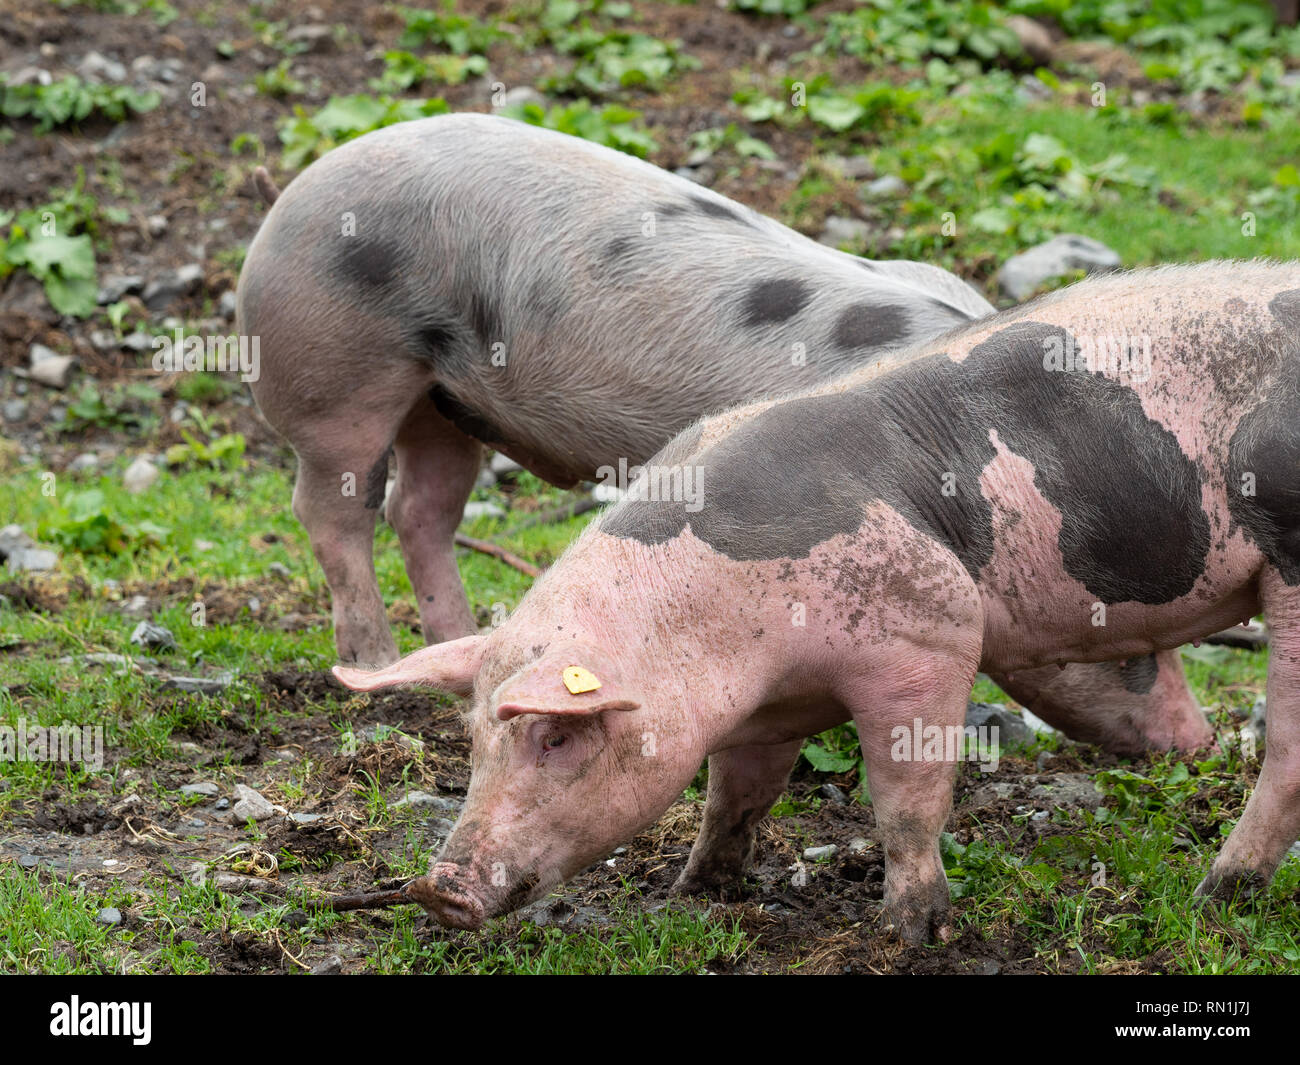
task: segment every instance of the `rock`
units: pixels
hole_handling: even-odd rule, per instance
[[[860,219],[841,216],[832,216],[827,218],[822,234],[818,239],[824,245],[837,248],[846,245],[857,247],[863,246],[869,242],[873,233],[871,225]]]
[[[870,182],[863,188],[862,193],[865,198],[873,199],[896,198],[906,194],[908,190],[908,185],[895,175],[885,175]]]
[[[806,848],[803,853],[803,857],[805,861],[823,861],[828,860],[834,857],[838,851],[838,847],[834,844]]]
[[[219,787],[216,783],[210,782],[199,782],[184,785],[179,789],[182,794],[214,798],[218,796],[220,791]]]
[[[66,472],[74,474],[90,471],[97,468],[99,464],[99,456],[94,453],[82,453],[75,457],[72,462],[68,465]]]
[[[855,837],[849,841],[847,849],[850,854],[861,854],[868,850],[871,846],[870,841],[862,837]]]
[[[305,926],[310,923],[310,918],[308,914],[301,910],[290,910],[281,920],[281,924],[293,928],[300,928]]]
[[[1292,844],[1288,851],[1288,856],[1295,858],[1300,859],[1300,841]]]
[[[1035,734],[1023,720],[1005,705],[981,703],[968,701],[965,726],[996,728],[996,732],[992,734],[994,742],[1002,749],[1015,746],[1023,746],[1033,741]]]
[[[122,921],[122,914],[116,907],[107,907],[99,910],[96,919],[97,923],[109,926],[114,926],[119,925]]]
[[[141,621],[135,628],[130,637],[131,643],[146,649],[173,649],[176,647],[174,635],[166,628],[147,621]]]
[[[267,566],[266,570],[267,574],[283,578],[288,578],[292,576],[292,571],[284,563],[277,561],[273,561]]]
[[[316,813],[290,813],[287,818],[291,822],[298,825],[306,825],[315,823],[327,819],[327,815]]]
[[[550,102],[544,94],[529,86],[517,86],[506,91],[503,96],[500,105],[493,105],[493,111],[498,112],[506,108],[518,105],[525,106],[533,104],[545,110],[550,106]]]
[[[1044,283],[1081,269],[1090,273],[1118,268],[1121,263],[1118,253],[1102,243],[1086,236],[1074,234],[1064,234],[1014,256],[1005,263],[997,275],[999,286],[1006,295],[1017,300],[1023,300],[1032,294]]]
[[[1005,20],[1005,25],[1014,32],[1026,54],[1037,64],[1047,66],[1051,64],[1054,51],[1054,41],[1048,30],[1034,19],[1019,15],[1012,15]]]
[[[285,34],[286,42],[304,46],[302,50],[307,53],[323,53],[333,51],[335,46],[333,31],[330,26],[321,24],[308,24],[291,27]]]
[[[13,423],[26,421],[28,413],[28,404],[26,400],[19,398],[15,398],[5,402],[3,406],[3,416],[5,421]]]
[[[231,819],[239,824],[248,821],[264,820],[275,815],[275,807],[257,791],[238,783],[235,787],[235,802],[231,812]]]
[[[149,489],[160,477],[160,470],[145,454],[136,457],[126,469],[123,475],[123,484],[128,492],[135,495],[141,494]]]
[[[309,975],[338,975],[342,973],[343,962],[339,956],[333,955],[315,966],[309,971]]]
[[[852,180],[869,180],[876,177],[875,165],[867,155],[855,155],[853,156],[830,156],[825,160],[831,167],[837,170],[846,178]]]
[[[19,859],[19,866],[26,869],[36,868],[40,863],[40,857],[29,854],[24,854]]]
[[[703,186],[710,186],[716,178],[716,172],[712,166],[700,166],[696,167],[686,166],[680,166],[673,171],[675,175],[686,179]]]
[[[129,275],[113,274],[106,277],[98,290],[97,301],[98,305],[105,305],[117,302],[127,294],[140,292],[145,280],[140,275]]]
[[[475,483],[475,487],[484,488],[490,488],[496,485],[497,481],[497,477],[488,466],[484,466],[480,470]]]
[[[204,280],[204,272],[201,263],[190,263],[158,276],[146,285],[142,297],[145,304],[149,309],[155,311],[162,310],[177,299],[190,294],[197,290]]]
[[[6,557],[15,550],[35,547],[36,543],[18,524],[11,524],[0,528],[0,558]]]
[[[491,457],[490,464],[491,472],[498,478],[521,472],[522,468],[518,463],[504,454],[496,453]]]
[[[29,84],[35,84],[47,86],[53,83],[53,77],[49,71],[35,66],[28,66],[8,75],[7,85],[14,88]]]
[[[1028,791],[1028,798],[1040,802],[1047,802],[1058,808],[1083,807],[1095,811],[1101,804],[1103,797],[1096,787],[1090,775],[1083,773],[1062,773],[1054,776],[1050,784],[1038,784]]]
[[[225,798],[220,798],[215,805],[215,809],[219,811],[223,811],[228,809],[230,805],[229,799]]]
[[[167,678],[163,683],[163,689],[181,690],[188,693],[209,695],[218,694],[223,691],[233,683],[233,673],[225,672],[211,678],[200,678],[177,676]]]
[[[139,353],[151,350],[152,346],[152,339],[150,335],[137,329],[123,338],[119,345],[124,349]]]
[[[150,235],[156,238],[163,236],[167,232],[169,224],[166,216],[159,214],[154,214],[147,217],[146,224]]]
[[[842,789],[832,783],[826,783],[821,786],[820,791],[824,797],[836,805],[847,805],[848,799]]]
[[[120,83],[126,80],[128,71],[125,65],[117,61],[110,59],[95,51],[91,51],[85,55],[75,68],[83,80],[99,83]]]
[[[120,607],[120,614],[129,617],[146,617],[150,611],[150,603],[146,596],[137,594]]]
[[[221,316],[227,320],[232,320],[235,318],[237,309],[237,298],[235,289],[229,289],[221,294],[218,304],[218,311]]]
[[[467,522],[485,517],[494,518],[502,518],[506,517],[506,511],[498,505],[490,502],[471,501],[465,504],[462,520]]]
[[[1053,90],[1039,79],[1031,75],[1025,75],[1020,79],[1016,91],[1017,97],[1026,102],[1031,102],[1049,99],[1054,96]]]
[[[458,803],[453,800],[420,790],[412,790],[400,800],[392,804],[393,809],[407,808],[418,809],[430,809],[458,813],[461,807]]]
[[[259,893],[275,893],[276,885],[271,881],[260,877],[228,872],[221,872],[216,874],[214,881],[215,886],[220,890],[231,894],[240,894],[248,892]]]
[[[12,572],[49,572],[57,568],[59,557],[56,551],[37,547],[20,547],[9,553],[7,559],[8,569]]]
[[[59,354],[42,344],[34,343],[29,350],[29,361],[30,367],[27,372],[27,376],[41,384],[58,389],[66,388],[72,370],[76,362],[75,357]]]

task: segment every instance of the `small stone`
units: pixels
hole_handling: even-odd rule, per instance
[[[862,837],[854,837],[849,841],[847,849],[850,854],[859,854],[863,853],[869,849],[871,845],[870,841]]]
[[[146,596],[137,594],[131,597],[120,609],[121,614],[127,617],[146,617],[150,611],[150,603]]]
[[[199,782],[184,785],[179,789],[182,794],[186,795],[208,797],[216,798],[220,792],[220,788],[216,783],[210,782]]]
[[[127,491],[134,495],[139,495],[148,490],[160,478],[160,470],[147,456],[141,455],[136,457],[126,469],[123,475],[123,484]]]
[[[225,798],[220,798],[215,805],[215,809],[219,811],[223,811],[229,808],[230,804],[229,799]]]
[[[343,964],[340,956],[334,955],[314,966],[309,973],[311,975],[338,975],[342,973]]]
[[[453,800],[420,790],[413,790],[392,805],[394,809],[406,808],[421,809],[431,809],[444,811],[459,812],[461,806]]]
[[[101,909],[98,913],[96,919],[98,923],[110,926],[115,926],[121,923],[122,917],[121,911],[114,907],[107,907]]]
[[[167,678],[163,683],[162,688],[184,691],[189,693],[210,695],[218,694],[230,686],[234,678],[232,673],[225,672],[211,678],[200,678],[177,676]]]
[[[91,51],[85,55],[76,67],[77,73],[85,80],[98,83],[121,83],[127,79],[127,69],[124,64],[108,58],[96,51]]]
[[[97,293],[97,304],[104,305],[114,303],[122,299],[125,295],[139,292],[145,283],[143,277],[138,275],[130,275],[115,274],[106,276]]]
[[[59,557],[55,551],[37,547],[17,548],[8,555],[6,565],[11,572],[49,572],[57,568]]]
[[[502,518],[506,517],[506,511],[498,505],[490,502],[471,501],[465,504],[462,520],[466,522],[485,517],[494,518]]]
[[[834,844],[806,848],[803,853],[803,857],[805,861],[824,861],[834,857],[838,851],[838,847]]]
[[[275,808],[267,799],[254,789],[238,783],[234,788],[236,801],[231,812],[232,821],[240,822],[264,820],[275,815]]]
[[[529,86],[515,86],[504,93],[500,105],[493,105],[493,111],[498,112],[510,107],[519,106],[536,105],[545,111],[551,103],[544,94]]]
[[[305,926],[310,923],[310,918],[308,914],[300,910],[290,910],[281,920],[281,924],[291,928],[300,928]]]
[[[213,542],[202,539],[197,539],[193,542],[193,546],[196,551],[205,552],[212,550],[216,546]]]
[[[490,468],[493,474],[498,478],[521,472],[522,468],[519,464],[509,457],[500,453],[495,453],[490,460]]]
[[[255,876],[226,872],[219,872],[214,878],[215,886],[220,890],[230,894],[240,894],[248,892],[257,893],[263,893],[274,892],[276,886],[272,881]]]
[[[237,299],[236,290],[230,289],[222,293],[218,303],[218,311],[222,317],[228,320],[232,320],[236,317],[237,307]]]
[[[869,180],[875,178],[876,170],[873,161],[866,155],[856,155],[852,156],[831,156],[826,159],[829,165],[840,172],[846,178],[852,180]]]
[[[26,400],[18,398],[5,401],[3,408],[3,416],[5,421],[13,423],[26,421],[28,414],[28,404]]]
[[[277,561],[273,561],[267,567],[266,571],[268,575],[284,578],[288,578],[292,576],[292,572],[284,563]]]
[[[1025,722],[1006,705],[972,702],[968,702],[965,723],[966,727],[985,728],[996,730],[990,733],[990,739],[1002,749],[1017,746],[1023,746],[1032,742],[1036,735]]]
[[[35,547],[36,543],[18,524],[9,524],[0,529],[0,557],[6,557],[14,551],[20,549]]]
[[[175,639],[170,630],[147,621],[141,621],[133,631],[130,637],[131,643],[146,649],[172,649],[176,647]]]
[[[61,390],[67,386],[72,370],[76,363],[76,357],[58,354],[42,344],[33,344],[29,352],[30,368],[26,373],[30,378],[45,386]]]
[[[146,223],[150,235],[154,237],[159,237],[165,234],[168,228],[168,220],[165,215],[158,214],[148,216]]]
[[[335,46],[333,31],[330,26],[319,24],[308,24],[291,27],[285,34],[285,40],[290,43],[303,45],[303,51],[309,53],[320,53],[333,51]]]
[[[312,824],[327,819],[327,815],[318,813],[290,813],[287,819],[294,824],[303,825]]]
[[[146,285],[142,297],[145,304],[150,310],[158,311],[163,309],[180,297],[188,295],[197,290],[204,280],[204,271],[201,263],[190,263],[159,276]]]
[[[37,867],[41,859],[37,856],[29,854],[24,854],[19,859],[19,866],[26,869],[32,869]]]
[[[67,467],[67,473],[80,473],[90,471],[96,469],[99,464],[99,456],[92,452],[78,454]]]
[[[1100,241],[1077,234],[1064,234],[1012,257],[1002,267],[997,276],[998,283],[1003,293],[1015,300],[1024,300],[1046,282],[1065,276],[1076,270],[1083,270],[1089,273],[1112,270],[1121,266],[1120,255]]]
[[[838,248],[843,246],[862,247],[871,239],[873,232],[872,226],[863,220],[842,216],[829,216],[819,239],[820,244]]]
[[[150,335],[137,329],[123,338],[121,342],[121,348],[139,353],[150,350],[152,346],[152,340]]]
[[[1020,15],[1012,15],[1005,19],[1005,26],[1014,32],[1026,54],[1036,63],[1043,66],[1050,65],[1054,51],[1054,41],[1048,30],[1034,19]]]
[[[841,788],[829,782],[822,785],[819,790],[823,796],[835,805],[846,805],[849,799]]]
[[[873,199],[896,198],[908,193],[908,185],[895,175],[885,175],[868,183],[862,190],[864,196]]]

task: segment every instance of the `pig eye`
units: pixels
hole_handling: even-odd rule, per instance
[[[563,734],[552,734],[545,738],[542,745],[545,750],[554,750],[563,747],[567,741],[567,737]]]

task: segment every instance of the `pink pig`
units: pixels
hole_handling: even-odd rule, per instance
[[[793,397],[753,404],[696,423],[654,459],[639,492],[594,522],[495,632],[426,648],[377,673],[337,667],[339,679],[360,691],[413,682],[472,694],[473,773],[463,817],[414,895],[442,924],[469,929],[540,896],[661,816],[708,757],[709,783],[702,829],[677,888],[726,895],[740,883],[759,822],[781,792],[804,737],[850,719],[857,725],[886,866],[884,916],[908,942],[947,938],[951,907],[937,840],[949,815],[956,764],[952,748],[927,741],[960,730],[976,670],[1012,675],[1061,663],[1131,660],[1214,632],[1262,610],[1271,626],[1268,752],[1257,788],[1198,893],[1266,886],[1300,826],[1300,264],[1216,263],[1094,279],[944,336],[895,369],[861,371]],[[1089,713],[1101,728],[1105,705]]]

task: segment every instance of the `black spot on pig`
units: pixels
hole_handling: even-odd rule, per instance
[[[898,343],[910,336],[907,317],[902,308],[886,304],[863,303],[851,306],[842,311],[835,324],[832,335],[832,343],[841,350],[883,347]]]
[[[725,202],[719,202],[703,196],[693,196],[689,198],[693,209],[698,213],[706,217],[735,222],[746,227],[753,227],[752,221],[742,213],[740,209]]]
[[[456,345],[458,334],[452,322],[440,320],[431,320],[418,324],[413,328],[410,342],[413,349],[419,356],[434,365],[443,364]]]
[[[1283,292],[1274,297],[1269,304],[1269,309],[1273,316],[1278,319],[1287,333],[1294,339],[1300,339],[1300,289]]]
[[[1300,353],[1294,345],[1268,384],[1263,399],[1240,419],[1229,444],[1228,479],[1228,505],[1234,519],[1271,562],[1289,586],[1300,584],[1300,414]],[[1285,293],[1270,304],[1270,310],[1281,320],[1292,311],[1278,300],[1299,294]],[[1295,301],[1289,305],[1300,310]]]
[[[743,307],[743,325],[753,327],[787,320],[800,312],[811,299],[812,293],[807,283],[797,279],[771,279],[753,283],[746,296]]]
[[[612,239],[605,245],[600,253],[600,260],[604,266],[612,270],[621,270],[634,261],[639,251],[639,241],[633,237],[624,236]]]
[[[371,289],[385,288],[392,281],[396,266],[396,256],[393,248],[385,242],[357,236],[337,236],[336,243],[337,256],[334,261],[335,275],[345,284]]]
[[[1145,656],[1130,659],[1116,666],[1122,685],[1127,691],[1137,694],[1147,694],[1152,690],[1159,673],[1158,661],[1153,653]]]
[[[1037,490],[1063,515],[1059,543],[1066,571],[1104,602],[1164,603],[1187,593],[1202,570],[1209,546],[1209,522],[1200,505],[1200,474],[1169,431],[1146,417],[1137,395],[1126,385],[1087,370],[1061,371],[1044,369],[1045,351],[1076,342],[1061,328],[1027,321],[1005,328],[974,348],[960,364],[943,355],[926,356],[848,392],[790,398],[748,419],[693,461],[704,468],[704,507],[691,514],[680,501],[624,501],[601,522],[603,532],[652,544],[667,542],[690,526],[694,535],[734,560],[802,559],[827,539],[858,530],[867,504],[883,500],[926,536],[948,546],[975,578],[993,550],[992,510],[978,483],[982,471],[995,457],[992,434],[1010,451],[1032,462]]]
[[[368,510],[377,510],[384,502],[387,480],[389,461],[392,451],[390,446],[373,465],[366,475],[364,508]]]

